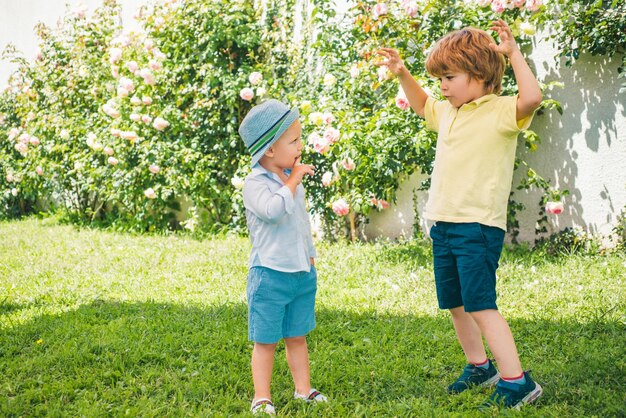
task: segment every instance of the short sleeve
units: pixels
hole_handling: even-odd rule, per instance
[[[503,103],[498,108],[500,113],[499,118],[505,131],[508,133],[513,133],[517,134],[521,131],[529,128],[534,116],[534,113],[520,120],[516,120],[517,110],[517,105],[518,95],[514,96],[503,96],[499,98]]]
[[[438,132],[439,128],[440,120],[442,116],[443,107],[444,103],[440,101],[436,100],[429,96],[426,101],[424,108],[424,116],[426,124],[426,128],[435,132]]]

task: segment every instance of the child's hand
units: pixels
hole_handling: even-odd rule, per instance
[[[299,158],[295,163],[290,174],[289,179],[294,179],[298,185],[301,182],[304,176],[308,174],[308,175],[313,176],[314,174],[314,166],[306,164],[301,164]]]
[[[510,28],[504,20],[500,19],[499,20],[492,22],[491,30],[497,31],[500,41],[499,46],[494,43],[490,43],[490,47],[495,51],[503,54],[508,57],[514,52],[518,50],[518,48]]]
[[[389,48],[381,48],[375,52],[387,59],[379,61],[373,61],[373,64],[378,67],[383,66],[387,66],[389,70],[395,75],[399,75],[405,68],[404,64],[397,50]]]

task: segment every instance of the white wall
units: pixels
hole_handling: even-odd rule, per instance
[[[87,8],[89,17],[93,10],[102,4],[102,0],[84,0],[80,2],[75,0],[0,0],[0,52],[4,50],[7,44],[11,43],[16,46],[18,50],[22,52],[27,59],[34,59],[37,49],[37,38],[34,28],[38,22],[42,22],[51,27],[56,27],[57,20],[68,11],[76,9],[81,3]],[[137,25],[132,17],[140,5],[144,4],[146,0],[118,0],[122,8],[122,20],[125,28],[131,29]],[[17,67],[11,63],[3,60],[0,64],[0,88],[6,84],[10,75]]]
[[[571,195],[565,198],[565,213],[550,217],[551,233],[569,226],[578,226],[594,234],[608,236],[616,222],[616,218],[626,205],[626,93],[619,93],[620,83],[616,76],[621,56],[610,59],[604,57],[582,56],[568,69],[562,60],[559,66],[554,58],[557,52],[548,41],[537,42],[529,59],[539,79],[545,82],[560,81],[565,84],[565,88],[553,90],[549,95],[562,103],[564,110],[563,117],[555,111],[548,111],[544,115],[535,117],[531,128],[537,132],[542,141],[536,153],[529,153],[522,149],[521,155],[541,175],[559,188],[569,190]],[[397,203],[386,212],[374,213],[366,230],[368,237],[387,236],[393,238],[412,235],[413,214],[412,193],[423,177],[416,174],[401,185]],[[520,240],[532,242],[535,238],[534,231],[538,217],[540,193],[536,191],[517,191],[514,199],[526,204],[526,210],[518,215],[520,222]],[[418,210],[420,214],[428,194],[420,191]],[[518,184],[522,172],[516,172],[513,183]],[[521,138],[518,146],[524,147]]]

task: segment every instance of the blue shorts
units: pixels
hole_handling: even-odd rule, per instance
[[[257,266],[249,269],[247,288],[248,312],[248,337],[250,341],[268,344],[273,344],[284,338],[304,336],[314,329],[316,325],[314,309],[317,286],[317,276],[316,269],[312,266],[309,272],[298,272],[290,273],[277,271],[269,268]]]
[[[496,272],[503,245],[505,231],[499,228],[475,223],[451,223],[438,221],[431,229],[430,234],[433,244],[434,272],[438,302],[441,309],[450,309],[462,306],[467,313],[489,309],[497,309],[496,300]]]

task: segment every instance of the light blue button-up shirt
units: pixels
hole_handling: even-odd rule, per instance
[[[252,168],[252,172],[248,175],[244,183],[243,194],[247,223],[252,246],[249,263],[250,267],[261,266],[284,272],[310,271],[310,258],[317,256],[313,243],[309,215],[306,209],[304,195],[304,189],[301,184],[297,186],[295,196],[276,174],[269,171],[258,164]],[[285,174],[290,174],[288,169]]]

